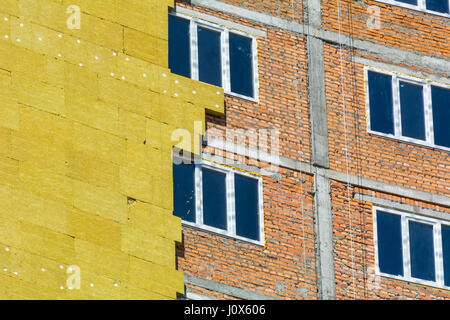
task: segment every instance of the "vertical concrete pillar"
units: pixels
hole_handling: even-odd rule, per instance
[[[314,167],[315,195],[315,219],[316,243],[316,265],[318,280],[319,298],[328,300],[335,299],[335,284],[333,250],[333,236],[330,191],[330,181],[321,172],[321,168],[329,168],[328,133],[325,88],[324,53],[323,40],[312,36],[307,33],[308,71],[308,82],[310,113],[311,131],[311,160]],[[305,24],[318,29],[322,29],[321,12],[321,0],[306,0],[307,18]]]

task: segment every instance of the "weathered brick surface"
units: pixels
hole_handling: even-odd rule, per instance
[[[271,178],[264,178],[264,217],[265,243],[264,247],[229,238],[192,228],[187,226],[183,228],[183,244],[177,248],[177,260],[179,268],[188,274],[220,283],[283,299],[303,299],[302,292],[306,290],[308,299],[315,299],[317,295],[316,284],[314,243],[315,239],[313,224],[312,198],[308,193],[312,187],[311,177],[303,175],[305,181],[302,185],[298,185],[299,173],[282,169],[282,182],[274,183]],[[216,298],[221,296],[211,295]]]
[[[325,47],[325,57],[327,108],[330,156],[330,167],[339,171],[401,186],[446,196],[450,195],[450,166],[448,152],[441,150],[389,139],[367,133],[367,122],[365,96],[364,65],[353,61],[356,56],[371,60],[392,63],[346,50],[334,45],[327,45]],[[375,267],[372,204],[352,198],[354,192],[366,194],[396,202],[448,213],[448,208],[387,194],[356,188],[347,190],[347,186],[333,181],[331,193],[332,201],[336,288],[336,299],[448,299],[450,295],[447,291],[407,282],[394,280],[375,275]],[[342,0],[341,32],[356,38],[406,50],[420,54],[446,58],[450,56],[447,36],[449,19],[369,1],[348,3]],[[381,30],[370,30],[364,26],[366,16],[365,9],[367,5],[377,5],[381,7]],[[324,4],[325,11],[324,28],[337,31],[337,9],[335,0]],[[413,67],[403,66],[412,71],[434,73],[417,65]]]
[[[294,0],[280,0],[276,1],[266,0],[251,0],[247,1],[239,0],[219,0],[225,4],[237,6],[252,11],[263,13],[272,16],[276,17],[280,17],[284,19],[291,20],[302,21],[303,15],[304,4],[302,1]],[[176,2],[180,2],[184,0],[178,1]]]
[[[310,139],[309,114],[307,101],[307,62],[304,38],[281,30],[273,30],[261,27],[244,19],[240,19],[223,13],[202,8],[188,6],[182,2],[176,4],[184,6],[197,11],[241,24],[261,29],[267,31],[267,38],[257,37],[257,44],[259,88],[259,102],[253,102],[227,95],[225,96],[226,115],[222,117],[212,116],[207,117],[207,124],[208,133],[215,137],[224,136],[226,129],[241,129],[245,130],[270,129],[278,130],[280,142],[279,151],[281,156],[308,162],[310,155]]]
[[[302,174],[304,182],[299,183],[300,173],[289,170],[281,169],[282,180],[279,184],[271,178],[264,178],[264,212],[266,248],[232,239],[226,238],[186,226],[183,229],[183,245],[177,249],[177,261],[180,269],[189,274],[239,288],[283,299],[303,299],[305,291],[309,299],[317,299],[314,247],[313,212],[311,195],[307,193],[312,187],[312,177]],[[306,66],[305,39],[281,30],[262,29],[267,31],[267,38],[257,37],[258,53],[259,102],[257,103],[227,95],[225,99],[226,111],[225,117],[207,116],[207,135],[223,140],[227,129],[255,130],[262,129],[274,129],[279,131],[279,148],[273,152],[280,152],[281,156],[308,162],[310,158],[310,135],[306,83]],[[186,6],[194,10],[260,29],[261,27],[242,19],[203,8]],[[236,155],[235,160],[254,166],[268,168],[269,164]],[[261,2],[247,2],[248,6],[258,7],[261,11],[274,13],[274,11]],[[205,290],[197,292],[218,299],[228,299],[224,295]],[[234,141],[237,143],[257,147],[254,141]],[[206,151],[218,155],[223,155],[220,150],[207,148]]]
[[[350,52],[342,49],[342,57],[338,46],[325,45],[325,53],[327,110],[330,157],[330,168],[347,173],[347,165],[350,174],[358,175],[372,179],[441,195],[450,195],[450,165],[448,152],[441,149],[422,146],[378,136],[367,132],[366,99],[364,72],[364,65],[354,62]]]
[[[450,26],[448,18],[444,17],[391,5],[380,2],[369,0],[351,1],[353,0],[326,0],[322,2],[322,17],[323,29],[331,31],[340,32],[345,35],[351,36],[357,39],[364,40],[395,48],[399,48],[420,54],[444,58],[448,58],[450,54],[450,47],[448,37],[450,30]],[[380,8],[380,28],[369,28],[368,23],[370,16],[369,6],[376,6]]]
[[[309,263],[296,259],[299,272],[295,275],[282,268],[286,259],[292,259],[290,243],[295,238],[294,250],[302,250],[302,243],[314,244],[313,198],[299,189],[299,173],[282,169],[282,181],[292,181],[291,187],[282,188],[270,179],[264,179],[264,200],[267,244],[264,250],[233,240],[185,226],[183,244],[177,251],[179,267],[186,273],[225,284],[281,298],[302,299],[292,288],[307,288],[307,298],[317,298],[318,284],[314,269],[316,248],[310,246]],[[364,64],[355,62],[355,57],[386,63],[388,69],[392,61],[379,59],[378,55],[349,49],[330,42],[324,42],[325,89],[327,109],[330,169],[391,184],[445,196],[450,196],[450,165],[447,151],[389,139],[367,133],[364,73]],[[228,128],[278,128],[280,132],[280,153],[285,157],[310,162],[310,142],[309,107],[307,103],[306,52],[304,37],[226,14],[198,7],[190,7],[180,0],[179,5],[268,32],[267,38],[258,38],[258,68],[260,84],[260,100],[258,104],[227,96],[225,117],[207,117],[208,133],[219,137]],[[448,208],[434,204],[354,187],[348,190],[345,184],[332,181],[330,193],[333,219],[334,262],[337,299],[449,299],[448,291],[376,276],[374,272],[374,254],[372,204],[354,199],[353,193],[362,193],[404,204],[449,213]],[[440,59],[447,59],[450,55],[447,36],[449,31],[448,18],[371,1],[322,0],[322,24],[324,29],[345,36]],[[285,19],[303,22],[301,7],[306,4],[299,1],[251,1],[223,0],[222,2]],[[371,4],[380,7],[381,29],[368,29],[367,24],[368,17],[367,9]],[[407,62],[395,66],[441,77],[448,76]],[[230,296],[189,285],[190,291],[219,299],[229,299]],[[251,159],[234,157],[245,163],[262,168],[265,164]],[[306,182],[302,187],[313,188],[312,176],[302,174]],[[303,229],[311,233],[311,239],[293,236]],[[292,212],[299,221],[293,223],[288,212]],[[295,14],[288,10],[293,4],[295,8]],[[286,285],[286,289],[281,292],[276,290]],[[282,271],[272,272],[272,266]],[[253,261],[263,261],[260,266]],[[308,205],[301,209],[300,203]]]
[[[375,274],[375,256],[373,226],[372,204],[358,199],[358,196],[353,196],[354,193],[363,194],[399,203],[411,204],[426,209],[431,209],[450,214],[450,209],[405,198],[354,187],[348,189],[346,184],[333,182],[331,188],[332,202],[334,251],[335,259],[336,299],[450,299],[449,291],[413,283],[386,278]]]
[[[330,163],[330,168],[342,172],[413,189],[446,196],[450,196],[450,165],[448,151],[381,137],[367,132],[366,99],[364,72],[364,65],[355,61],[355,57],[385,63],[389,72],[389,65],[403,67],[407,73],[417,71],[435,75],[434,70],[428,70],[419,64],[414,66],[396,64],[330,44],[325,44],[324,51]],[[353,198],[355,192],[389,200],[399,204],[406,204],[450,214],[448,208],[433,204],[374,191],[353,187],[347,190],[347,185],[332,181],[331,197],[332,203],[336,292],[337,299],[449,299],[450,295],[447,291],[407,282],[395,280],[375,275],[375,267],[372,204]],[[387,5],[372,1],[341,1],[341,25],[338,24],[338,7],[336,1],[324,1],[323,6],[323,23],[325,29],[350,35],[357,39],[365,40],[395,48],[398,48],[419,54],[447,59],[450,55],[447,36],[449,29],[448,19],[429,14]],[[366,27],[368,5],[376,5],[380,7],[381,29],[373,30]]]

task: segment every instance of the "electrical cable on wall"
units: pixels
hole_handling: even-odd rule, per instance
[[[350,246],[351,262],[352,276],[353,294],[353,298],[356,299],[355,270],[353,240],[353,224],[351,212],[351,205],[350,188],[351,190],[350,179],[349,157],[348,150],[349,146],[347,132],[346,108],[345,95],[345,80],[343,68],[343,56],[342,52],[343,48],[342,42],[341,21],[341,1],[337,0],[338,2],[338,29],[339,45],[340,67],[340,75],[341,93],[343,114],[344,134],[345,147],[346,169],[347,189],[348,215],[349,219],[350,235]]]
[[[300,192],[299,196],[300,202],[300,210],[302,222],[303,253],[304,280],[306,292],[305,299],[308,297],[308,288],[306,258],[306,248],[307,242],[305,228],[306,220],[305,222],[304,203],[303,197],[304,195],[303,175],[302,170],[299,170],[300,182]],[[299,133],[298,142],[299,146],[298,153],[298,160],[301,161],[302,159],[302,139],[304,136],[304,132],[300,117],[301,116],[300,109],[304,100],[303,90],[301,87],[299,90],[299,83],[302,82],[303,84],[303,80],[299,80],[298,72],[295,72],[296,99],[296,110],[297,128]],[[295,0],[291,0],[290,2],[292,9],[292,21],[296,20],[295,19]],[[296,61],[298,67],[301,67],[300,56],[298,54]],[[302,15],[304,20],[304,5],[305,1],[303,1],[303,10]],[[305,27],[303,23],[303,34],[305,34]],[[297,99],[300,98],[300,101]]]

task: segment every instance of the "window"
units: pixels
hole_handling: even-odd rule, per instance
[[[169,66],[172,72],[187,77],[224,88],[225,93],[233,95],[254,101],[258,99],[257,89],[256,54],[256,39],[244,33],[220,27],[207,22],[203,22],[178,14],[170,14],[169,19]]]
[[[433,147],[437,147],[450,150],[450,103],[450,86],[446,87],[444,85],[409,77],[367,69],[366,77],[367,81],[368,132]]]
[[[186,77],[191,78],[191,67],[190,63],[191,55],[190,50],[189,23],[190,22],[182,19],[169,19],[169,37],[171,41],[169,45],[169,58],[171,71],[176,74]]]
[[[262,179],[252,175],[213,164],[204,162],[200,164],[173,164],[174,206],[174,214],[182,219],[184,223],[190,225],[225,235],[259,244],[264,244],[263,223],[262,190]]]
[[[194,167],[182,164],[173,166],[173,174],[174,178],[173,181],[174,195],[177,195],[174,198],[174,211],[175,215],[181,218],[186,221],[195,222],[195,208],[196,202],[194,189],[195,185]]]
[[[399,279],[442,288],[449,287],[450,283],[450,222],[443,222],[437,219],[427,218],[383,208],[374,207],[374,229],[376,258],[376,269],[379,274]]]
[[[450,4],[450,0],[377,0],[377,1],[399,6],[407,8],[426,12],[448,17],[450,17],[450,10],[449,12]]]
[[[200,81],[221,87],[222,85],[222,66],[221,43],[221,33],[219,32],[213,31],[203,27],[197,27],[198,59],[198,77]]]

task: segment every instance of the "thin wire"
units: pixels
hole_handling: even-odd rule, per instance
[[[304,203],[303,196],[304,198],[303,175],[301,167],[299,171],[300,179],[300,192],[299,196],[300,200],[300,208],[302,224],[303,251],[303,260],[304,274],[303,274],[306,292],[306,299],[308,295],[308,288],[306,259],[306,246],[307,242],[306,238],[305,225],[306,224],[304,210]],[[303,91],[299,89],[299,85],[298,72],[295,72],[296,100],[296,112],[297,126],[299,134],[298,145],[299,143],[299,149],[298,153],[299,161],[301,161],[302,149],[301,149],[303,133],[304,133],[300,118],[300,108],[304,99]],[[294,0],[291,0],[290,2],[292,9],[292,22],[295,18],[295,11]],[[299,66],[301,65],[300,56],[299,54],[295,63]],[[297,100],[300,95],[300,101]],[[304,11],[303,13],[302,13],[304,18]]]
[[[356,69],[354,59],[354,53],[355,49],[354,45],[353,18],[352,3],[347,1],[348,14],[348,18],[350,26],[350,37],[349,60],[351,67],[352,71],[350,79],[351,81],[352,94],[352,98],[351,103],[353,107],[357,105],[356,102],[356,92],[355,94],[356,82],[355,77],[356,73]],[[355,142],[356,172],[359,186],[361,185],[362,175],[362,169],[360,153],[360,144],[359,135],[360,131],[359,124],[359,117],[357,112],[353,112],[353,120],[355,124],[354,137]],[[363,293],[365,299],[367,296],[367,283],[366,256],[366,247],[363,245],[361,245],[361,251],[363,270],[363,284],[364,288]],[[363,238],[364,244],[367,237],[366,231],[365,224],[363,224],[362,211],[363,210],[359,209],[359,219],[360,233]]]
[[[353,12],[351,2],[347,2],[348,14],[348,19],[350,30],[349,58],[348,59],[352,70],[350,78],[351,82],[351,104],[353,107],[357,105],[356,100],[356,81],[355,77],[356,73],[356,68],[354,60],[354,53],[355,49],[354,45]],[[353,112],[353,120],[355,124],[354,136],[355,144],[356,169],[356,172],[358,181],[358,185],[361,185],[362,175],[362,169],[360,153],[360,144],[359,135],[360,131],[359,122],[359,117],[357,112]],[[361,251],[363,271],[363,287],[364,285],[363,294],[365,299],[367,296],[367,285],[368,277],[366,268],[367,254],[366,246],[361,245]],[[360,233],[364,243],[367,238],[367,234],[365,226],[363,223],[362,210],[359,208],[359,219]]]
[[[342,1],[338,0],[338,26],[339,44],[340,66],[340,75],[341,91],[342,103],[344,122],[344,131],[346,162],[347,188],[348,213],[350,228],[350,247],[352,267],[351,266],[352,272],[353,291],[354,299],[356,299],[355,274],[354,265],[353,234],[353,225],[351,213],[350,192],[349,164],[348,148],[349,148],[347,133],[346,113],[345,94],[345,81],[343,81],[343,59],[342,50],[341,27],[341,2]]]

